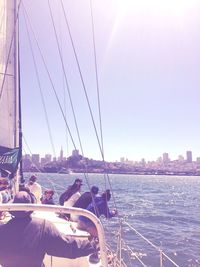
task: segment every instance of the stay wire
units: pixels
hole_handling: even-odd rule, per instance
[[[105,188],[106,190],[106,178],[107,178],[109,185],[110,190],[111,188],[111,192],[113,200],[114,205],[117,210],[117,207],[113,191],[109,175],[108,176],[107,168],[105,160],[104,148],[103,135],[103,129],[102,122],[101,109],[100,92],[98,71],[97,62],[96,44],[95,41],[96,40],[95,35],[94,19],[93,12],[92,0],[90,0],[91,21],[92,25],[92,32],[93,42],[94,60],[95,69],[96,81],[97,92],[98,102],[99,120],[100,126],[101,144],[102,153],[102,157],[104,166],[104,170]]]
[[[51,7],[49,0],[48,1],[48,3],[50,14],[53,27],[56,40],[58,50],[64,75],[67,87],[68,94],[72,111],[75,124],[76,129],[79,142],[79,143],[81,150],[82,155],[84,158],[84,153],[82,143],[80,136],[80,132],[79,131],[76,117],[71,96],[69,85],[67,77],[63,60],[61,50],[58,39],[58,35],[56,30],[55,23],[53,17],[53,15]],[[84,174],[87,185],[90,190],[91,188],[91,187],[89,183],[88,176],[87,161],[86,164],[84,166],[85,170]]]
[[[62,0],[60,0],[62,5],[65,21],[67,26],[71,42],[75,57],[77,65],[79,72],[79,73],[83,88],[87,103],[89,110],[89,111],[92,121],[96,136],[97,140],[100,150],[102,156],[103,158],[103,154],[100,141],[99,138],[96,125],[95,123],[93,114],[90,103],[86,88],[82,73],[78,58],[75,47],[72,36],[68,21],[64,6]]]
[[[24,9],[29,22],[30,27],[34,37],[37,47],[41,57],[43,63],[46,71],[54,93],[62,115],[66,126],[70,136],[71,141],[75,150],[76,150],[76,147],[75,142],[72,135],[70,128],[67,121],[63,110],[57,93],[52,79],[48,68],[42,52],[37,39],[32,26],[30,21],[29,18],[28,14],[25,8],[25,6],[23,6]]]
[[[51,78],[51,76],[46,64],[43,54],[41,50],[38,42],[34,32],[28,16],[28,14],[27,16],[28,20],[36,42],[41,57],[45,68],[47,73],[55,95],[61,112],[67,128],[72,142],[74,146],[74,149],[76,149],[76,146],[73,138],[69,127],[63,110],[59,99],[57,93],[55,89],[55,87]],[[84,173],[85,178],[86,182],[87,180],[88,188],[91,188],[89,184],[88,180],[86,176],[86,173]],[[23,6],[24,9],[26,13],[27,14],[25,7]],[[87,168],[85,165],[86,171],[87,173]]]
[[[23,12],[26,28],[30,48],[33,61],[38,84],[41,98],[46,120],[48,131],[51,144],[53,151],[54,157],[56,157],[55,147],[54,144],[51,129],[48,116],[47,110],[44,97],[42,88],[41,83],[37,66],[35,56],[33,49],[33,47],[31,41],[30,34],[28,28],[27,21],[25,15],[25,13]],[[23,10],[24,12],[24,9]]]
[[[62,55],[62,54],[58,39],[58,35],[56,29],[55,24],[51,7],[49,0],[48,1],[48,8],[49,6],[50,15],[55,36],[58,50],[60,59],[61,61],[62,68],[65,80],[67,87],[68,94],[72,111],[72,112],[74,119],[76,129],[79,142],[79,143],[81,150],[82,155],[84,156],[82,145],[82,144],[78,127],[77,122],[77,121],[73,104],[71,94],[69,87],[69,83],[67,77],[63,60]]]

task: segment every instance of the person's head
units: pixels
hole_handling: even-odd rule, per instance
[[[107,201],[109,201],[111,198],[111,194],[109,189],[108,189],[102,194],[102,198]]]
[[[75,181],[75,183],[77,186],[81,186],[82,184],[82,179],[77,178]]]
[[[27,204],[32,204],[30,203],[34,204],[35,202],[35,200],[33,196],[27,192],[25,191],[20,191],[14,196],[13,203],[18,204],[22,203]],[[10,213],[15,217],[21,218],[25,217],[30,216],[30,214],[33,212],[31,211],[11,211]]]
[[[20,184],[19,187],[19,191],[27,191],[25,192],[30,193],[30,189],[26,186],[24,184]]]
[[[91,193],[95,194],[94,195],[98,194],[99,188],[95,186],[92,186],[91,189]]]
[[[78,189],[79,191],[82,185],[82,179],[77,178],[74,182],[72,186],[71,185],[71,190],[74,192],[78,191]]]
[[[51,189],[46,189],[44,192],[45,197],[49,198],[52,197],[53,197],[54,193],[55,192]]]
[[[32,175],[29,179],[29,184],[32,184],[36,182],[37,178],[35,175]]]

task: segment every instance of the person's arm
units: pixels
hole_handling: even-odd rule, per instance
[[[66,238],[61,234],[53,224],[47,221],[45,221],[44,232],[44,243],[46,251],[47,254],[59,257],[72,258],[70,259],[86,256],[91,254],[95,252],[95,250],[91,243],[87,241],[84,241]]]
[[[116,210],[114,210],[110,212],[110,211],[106,202],[102,202],[99,206],[98,208],[100,215],[104,215],[106,218],[110,218],[115,216],[117,214]]]

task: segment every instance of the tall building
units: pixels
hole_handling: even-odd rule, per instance
[[[25,154],[27,155],[24,155],[22,163],[23,165],[23,169],[26,170],[30,169],[31,165],[31,156],[29,154]]]
[[[33,164],[38,167],[39,167],[40,163],[40,155],[38,154],[32,154],[32,164]]]
[[[46,163],[52,162],[51,161],[52,158],[51,154],[46,154],[45,157]]]
[[[188,163],[192,163],[192,151],[186,151],[186,160]]]
[[[164,164],[169,162],[170,161],[168,153],[163,153],[163,162]]]
[[[62,161],[63,159],[63,148],[61,147],[59,160]]]
[[[79,150],[75,149],[77,150],[73,150],[72,152],[72,156],[76,157],[79,156]]]

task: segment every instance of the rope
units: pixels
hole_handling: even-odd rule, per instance
[[[67,77],[63,60],[62,55],[61,49],[59,44],[57,31],[56,30],[55,23],[53,17],[52,11],[49,0],[48,1],[48,5],[50,13],[50,15],[53,27],[56,40],[57,46],[62,67],[65,80],[67,87],[68,94],[72,111],[74,119],[76,129],[78,137],[79,143],[81,149],[82,155],[84,155],[81,141],[80,136],[79,130],[78,128],[77,121],[73,104],[69,87],[69,85]],[[76,150],[76,147],[75,148]]]
[[[36,74],[38,84],[41,97],[43,107],[48,130],[50,140],[53,151],[54,157],[56,157],[56,155],[55,148],[51,131],[48,115],[46,107],[45,101],[41,84],[39,76],[39,74],[37,66],[33,49],[31,41],[30,34],[28,28],[27,22],[24,12],[24,17],[26,28],[27,33],[30,47],[32,57]]]
[[[74,149],[76,149],[76,147],[74,139],[73,139],[71,131],[68,124],[63,110],[57,93],[53,82],[49,71],[46,63],[42,52],[41,50],[35,34],[34,32],[31,24],[27,13],[25,8],[23,4],[23,7],[25,11],[26,15],[28,19],[29,24],[31,28],[31,30],[33,34],[37,47],[41,57],[43,63],[49,79],[51,86],[56,98],[60,110],[66,126],[70,136],[72,144],[73,144]]]
[[[79,73],[83,88],[87,103],[89,110],[89,111],[92,121],[96,136],[100,150],[103,159],[103,154],[101,145],[99,139],[95,122],[90,103],[86,88],[82,73],[78,58],[75,47],[71,33],[71,32],[67,18],[63,3],[63,1],[61,0],[61,2],[63,10],[65,20],[68,30],[71,42],[75,57],[77,65],[79,72]]]

